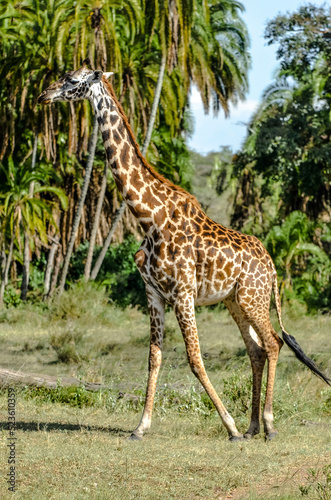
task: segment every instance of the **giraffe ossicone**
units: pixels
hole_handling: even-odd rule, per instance
[[[145,236],[139,251],[135,254],[135,262],[145,283],[150,317],[150,339],[149,370],[145,404],[141,421],[132,434],[132,439],[140,439],[150,427],[156,384],[162,358],[162,345],[164,326],[165,305],[170,304],[174,310],[183,335],[188,359],[192,371],[199,380],[212,400],[232,440],[242,439],[242,435],[212,385],[205,370],[200,350],[194,307],[223,301],[237,324],[244,340],[252,366],[253,378],[252,414],[249,428],[244,437],[249,438],[259,433],[261,412],[260,408],[262,375],[266,360],[268,364],[268,375],[264,408],[262,416],[266,438],[271,440],[277,433],[273,425],[272,399],[277,359],[283,343],[271,324],[269,313],[271,293],[274,293],[277,313],[285,343],[293,350],[297,357],[330,386],[330,381],[304,353],[293,337],[286,332],[282,324],[280,301],[275,267],[267,251],[258,239],[225,227],[212,221],[203,211],[195,198],[157,173],[142,156],[122,107],[117,100],[112,87],[107,79],[111,74],[88,69],[88,61],[84,61],[82,68],[67,73],[38,96],[38,102],[46,104],[59,101],[90,100],[96,114],[107,156],[117,186],[128,206],[143,228]]]

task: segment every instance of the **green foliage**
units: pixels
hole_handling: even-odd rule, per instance
[[[106,255],[98,276],[98,281],[107,287],[110,299],[117,305],[123,308],[130,306],[139,306],[145,311],[147,307],[147,302],[145,290],[145,286],[134,261],[134,254],[138,251],[140,244],[132,236],[128,236],[122,244],[110,247]]]
[[[278,207],[274,218],[284,218],[296,209],[304,212],[313,220],[320,218],[327,220],[330,216],[331,199],[329,186],[331,177],[330,164],[330,145],[331,123],[330,118],[331,90],[331,74],[329,64],[331,46],[328,34],[328,21],[331,9],[325,5],[319,8],[310,4],[300,8],[293,14],[280,15],[268,23],[266,34],[268,42],[278,44],[278,57],[282,65],[275,82],[266,88],[260,107],[250,121],[247,137],[241,152],[236,158],[234,164],[234,175],[239,177],[240,191],[245,192],[240,209],[234,218],[247,220],[251,213],[246,209],[258,199],[260,205],[259,216],[264,219],[262,224],[264,231],[270,229],[268,214],[271,200],[275,192],[275,186],[281,186],[277,199],[272,199],[272,204]],[[249,169],[251,173],[249,184],[247,186],[245,172]]]
[[[266,247],[274,261],[277,269],[280,274],[281,292],[288,298],[296,298],[306,303],[309,309],[328,309],[330,302],[330,283],[331,261],[327,254],[313,241],[317,239],[316,234],[319,230],[324,229],[322,225],[311,222],[305,214],[297,211],[289,215],[281,225],[272,227],[265,240]]]
[[[11,261],[24,262],[24,298],[28,282],[28,252],[22,252],[29,242],[31,254],[40,249],[39,238],[48,249],[59,223],[62,248],[66,250],[71,228],[72,215],[75,211],[83,178],[93,114],[89,103],[62,104],[52,107],[38,106],[37,98],[41,91],[68,71],[79,68],[83,59],[90,58],[91,67],[114,72],[112,84],[141,145],[145,137],[162,60],[167,62],[156,120],[156,129],[150,149],[156,168],[168,178],[189,190],[193,171],[186,145],[188,97],[192,83],[196,83],[207,111],[212,103],[215,113],[222,109],[227,113],[229,101],[236,102],[247,92],[247,74],[250,63],[248,33],[242,17],[243,5],[236,0],[219,3],[180,1],[171,2],[130,0],[96,3],[92,1],[42,0],[27,0],[22,3],[3,2],[0,20],[0,160],[3,167],[0,177],[1,252],[9,258],[3,269],[0,303],[8,280]],[[121,305],[143,303],[140,292],[125,296],[135,278],[141,283],[139,276],[123,265],[118,271],[119,285],[114,285],[114,272],[103,277]],[[82,243],[72,267],[72,280],[77,280],[81,274],[80,267],[87,244],[78,232],[76,246]],[[96,192],[89,193],[85,219],[88,229],[92,227]],[[29,287],[34,293],[43,276],[34,268]],[[104,164],[104,148],[97,147],[94,165]],[[70,215],[62,216],[61,211],[68,207],[64,191],[68,194]],[[109,197],[114,196],[114,182],[107,186]],[[103,205],[108,219],[112,202]],[[34,183],[34,196],[29,192]],[[58,189],[61,183],[65,191]]]
[[[22,302],[22,301],[19,294],[17,289],[15,288],[10,284],[6,287],[6,289],[4,293],[4,300],[3,298],[4,303],[7,307],[14,306],[14,307],[19,306]]]
[[[43,290],[44,280],[45,269],[47,264],[46,257],[44,253],[42,253],[39,259],[34,259],[30,264],[30,275],[29,286],[31,290],[35,292],[39,292]]]
[[[209,180],[209,185],[215,188],[218,195],[221,195],[229,186],[231,182],[232,166],[232,161],[233,153],[230,147],[226,146],[222,148],[219,156],[215,156],[213,168]]]
[[[249,411],[251,407],[252,389],[253,386],[251,374],[247,374],[247,372],[237,371],[227,379],[224,380],[224,387],[223,392],[229,402],[229,411],[235,415],[241,414],[246,415]]]
[[[97,399],[95,394],[86,390],[84,387],[61,387],[61,379],[59,379],[58,386],[56,389],[50,389],[42,387],[30,387],[25,389],[22,395],[27,400],[34,399],[38,404],[47,403],[57,403],[66,404],[70,406],[80,408],[94,406]]]
[[[306,485],[300,485],[299,488],[300,492],[303,497],[307,497],[311,499],[322,500],[330,500],[331,496],[331,464],[327,464],[321,469],[316,469],[312,468],[308,470],[308,479]]]
[[[96,282],[101,285],[106,287],[109,298],[115,304],[122,308],[130,306],[140,306],[144,311],[147,307],[147,302],[144,283],[134,261],[134,255],[140,247],[140,243],[135,240],[133,236],[128,236],[123,243],[116,245],[111,245],[108,250],[98,275]],[[88,244],[86,243],[81,245],[73,255],[69,272],[67,277],[69,282],[77,281],[83,278],[85,261],[88,249]],[[95,259],[97,259],[100,248],[96,250]]]
[[[145,396],[145,390],[136,387],[132,392],[122,391],[116,391],[108,389],[97,392],[88,391],[83,387],[62,387],[60,378],[56,389],[28,387],[24,391],[22,396],[26,399],[34,399],[38,403],[59,403],[80,408],[87,407],[106,408],[109,412],[118,411],[132,411],[141,412],[144,406]],[[197,391],[193,385],[189,385],[187,390],[178,390],[166,384],[157,390],[155,400],[155,410],[156,414],[164,415],[175,410],[178,414],[183,414],[194,413],[206,417],[211,415],[215,410],[214,406],[205,392]]]
[[[185,142],[185,138],[179,133],[176,137],[172,137],[169,130],[164,124],[154,131],[152,137],[153,143],[156,149],[156,153],[153,152],[149,154],[149,158],[152,163],[160,173],[173,182],[181,186],[185,189],[189,191],[191,190],[191,183],[194,172],[194,170],[190,155]]]
[[[298,8],[297,12],[279,15],[267,25],[265,36],[269,44],[278,44],[277,55],[281,64],[275,81],[265,89],[260,106],[250,121],[247,137],[241,152],[234,158],[233,177],[237,179],[237,187],[231,220],[232,227],[255,235],[264,240],[278,270],[282,296],[288,299],[298,299],[307,304],[309,310],[330,310],[330,275],[331,267],[329,239],[330,233],[329,227],[331,208],[330,186],[331,174],[330,166],[331,148],[330,144],[331,130],[330,112],[331,98],[331,74],[329,62],[331,50],[329,31],[330,6],[319,7],[309,4]]]

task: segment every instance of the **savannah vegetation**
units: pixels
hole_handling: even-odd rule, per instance
[[[277,45],[280,68],[275,81],[266,89],[260,105],[250,122],[245,143],[235,155],[228,147],[204,157],[187,149],[186,139],[194,126],[188,102],[191,85],[197,85],[206,110],[227,115],[229,103],[243,99],[248,87],[249,35],[241,17],[242,4],[236,0],[202,1],[120,0],[115,2],[31,0],[19,2],[0,1],[0,240],[1,264],[0,305],[1,341],[0,367],[59,376],[58,389],[24,388],[17,393],[18,451],[18,498],[223,498],[232,492],[233,498],[330,498],[330,391],[294,359],[286,347],[281,351],[275,390],[275,425],[281,433],[271,444],[260,438],[231,447],[212,405],[190,374],[179,330],[172,312],[167,313],[164,359],[158,385],[152,429],[142,443],[128,443],[126,438],[139,421],[144,399],[149,338],[144,287],[132,260],[142,234],[117,193],[88,102],[39,107],[36,101],[40,92],[65,72],[79,67],[87,56],[93,68],[115,72],[111,82],[149,161],[165,176],[195,194],[213,219],[261,238],[273,258],[278,271],[285,325],[322,369],[330,374],[330,251],[331,247],[330,138],[331,68],[330,8],[310,4],[271,20],[266,27],[265,41]],[[248,425],[252,384],[248,358],[236,326],[220,306],[198,312],[198,324],[204,361],[211,380],[242,431]],[[103,384],[107,388],[94,394],[80,388],[62,388],[61,377],[68,375]],[[0,464],[6,464],[6,429],[3,417]],[[5,476],[0,475],[1,496],[6,491]],[[6,407],[6,390],[1,393],[1,411]],[[96,266],[102,250],[105,257]]]
[[[16,400],[17,436],[17,491],[14,497],[28,499],[38,498],[189,499],[220,499],[230,494],[237,499],[275,498],[290,499],[330,499],[330,429],[331,403],[330,390],[310,372],[285,348],[281,351],[277,372],[274,403],[275,423],[280,435],[271,442],[265,442],[262,435],[248,442],[231,443],[211,402],[190,371],[180,331],[172,311],[167,312],[163,362],[158,382],[152,428],[143,441],[131,442],[127,439],[139,421],[144,404],[149,340],[149,317],[136,308],[121,309],[109,304],[106,293],[89,284],[66,291],[45,310],[27,303],[25,307],[9,308],[1,312],[1,337],[0,366],[15,367],[34,373],[47,373],[58,377],[58,388],[54,390],[33,387],[17,390]],[[252,386],[250,365],[237,326],[225,311],[213,311],[203,308],[197,316],[203,359],[213,384],[243,432],[249,425]],[[330,373],[331,365],[329,347],[330,315],[308,316],[298,306],[285,309],[282,320],[324,371]],[[101,383],[107,388],[98,392],[90,392],[78,387],[61,388],[61,376],[67,375]],[[3,427],[0,451],[1,470],[6,470],[7,432]],[[6,490],[5,477],[0,474],[1,498],[11,498]],[[0,399],[1,408],[5,410],[7,402],[7,390],[3,390]],[[276,326],[278,320],[273,312],[272,321]],[[1,419],[4,426],[5,414],[3,410]]]

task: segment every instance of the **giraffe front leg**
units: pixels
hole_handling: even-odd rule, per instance
[[[227,430],[231,441],[242,439],[244,437],[238,431],[233,419],[226,409],[215,390],[209,379],[204,367],[203,361],[201,355],[197,330],[195,316],[194,305],[194,301],[193,297],[186,297],[181,300],[178,300],[175,306],[175,313],[184,338],[188,359],[192,372],[198,379],[204,388],[214,404],[221,418],[223,423]]]
[[[152,413],[155,393],[157,380],[162,358],[162,346],[164,327],[164,323],[165,303],[152,289],[146,286],[146,290],[150,317],[150,341],[149,364],[149,370],[145,404],[141,420],[137,428],[132,433],[130,437],[131,440],[140,440],[146,431],[150,428],[151,424]]]

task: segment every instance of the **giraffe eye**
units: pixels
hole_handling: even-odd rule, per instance
[[[72,83],[70,84],[75,85],[79,83],[79,80],[75,79],[71,79],[70,81],[69,79],[69,83]]]

